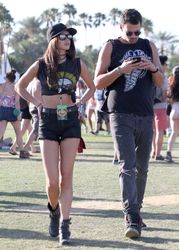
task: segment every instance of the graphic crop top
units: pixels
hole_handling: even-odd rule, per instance
[[[66,61],[63,63],[58,65],[58,69],[57,73],[58,79],[58,85],[59,86],[50,88],[47,83],[47,68],[44,59],[42,58],[39,59],[39,68],[37,78],[40,80],[41,84],[41,95],[46,95],[50,96],[51,95],[64,94],[68,94],[75,98],[76,86],[76,84],[79,78],[81,71],[80,59],[78,58],[74,58],[76,59],[72,60],[67,57]]]
[[[15,108],[15,96],[14,95],[12,96],[0,96],[0,106],[4,107],[8,107]]]

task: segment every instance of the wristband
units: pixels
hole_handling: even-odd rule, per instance
[[[119,76],[123,74],[121,72],[121,67],[119,65],[116,69],[117,72]]]
[[[83,105],[83,102],[80,98],[80,105]]]
[[[156,70],[152,71],[150,71],[152,74],[157,73],[159,70],[157,67]]]

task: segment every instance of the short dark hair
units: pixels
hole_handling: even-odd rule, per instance
[[[165,65],[168,59],[169,58],[165,55],[160,55],[159,57],[161,64],[161,65]]]
[[[142,17],[140,13],[141,12],[139,12],[135,9],[127,9],[123,11],[121,15],[120,22],[122,24],[130,23],[131,24],[135,25],[140,23],[142,26]]]
[[[12,83],[15,81],[16,77],[16,70],[12,68],[11,71],[7,72],[6,74],[6,78]]]

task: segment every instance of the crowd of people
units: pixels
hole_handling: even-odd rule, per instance
[[[84,126],[86,132],[97,136],[100,130],[105,130],[106,135],[112,134],[114,145],[114,156],[113,163],[119,165],[119,178],[125,225],[125,236],[131,238],[140,237],[142,227],[146,226],[142,219],[142,207],[146,184],[150,157],[162,161],[173,162],[172,152],[176,138],[179,133],[179,66],[175,66],[169,79],[166,77],[167,56],[159,56],[156,45],[147,39],[140,38],[142,23],[142,16],[136,9],[127,9],[121,14],[120,27],[121,34],[118,38],[108,40],[102,47],[99,54],[93,81],[85,64],[80,58],[76,56],[76,51],[73,36],[77,33],[76,29],[66,27],[63,23],[59,23],[49,28],[47,33],[48,45],[43,56],[35,61],[21,76],[15,85],[15,70],[13,69],[6,74],[5,82],[0,85],[0,139],[3,139],[8,121],[12,124],[16,137],[9,153],[16,156],[18,146],[20,158],[30,158],[29,149],[35,152],[33,141],[38,139],[46,179],[47,205],[50,220],[49,227],[49,233],[51,237],[59,237],[60,245],[70,244],[70,226],[71,222],[70,213],[73,196],[73,169],[76,155],[81,141],[81,127]],[[171,132],[168,142],[166,157],[161,155],[165,130],[170,127]],[[23,144],[23,135],[28,130],[28,139]]]

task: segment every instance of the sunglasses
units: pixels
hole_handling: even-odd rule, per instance
[[[130,31],[126,31],[126,35],[130,37],[131,36],[134,34],[136,35],[134,36],[138,36],[142,33],[140,31],[136,31],[134,32]]]
[[[72,40],[73,38],[74,37],[70,34],[61,34],[58,36],[59,40],[63,41],[67,39]]]

